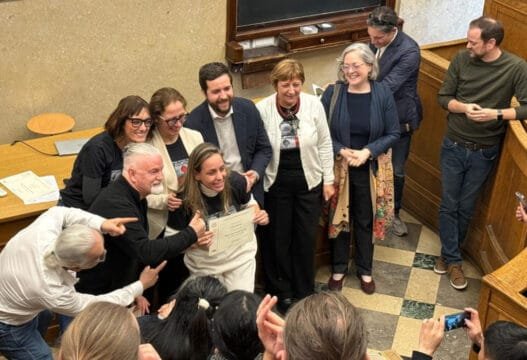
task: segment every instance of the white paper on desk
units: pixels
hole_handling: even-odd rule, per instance
[[[209,228],[214,234],[214,239],[209,249],[209,255],[214,255],[228,249],[236,248],[254,239],[254,225],[253,220],[255,208],[252,206],[238,212],[223,217],[211,219],[209,222]]]
[[[54,176],[53,175],[49,175],[47,176],[43,176],[39,178],[54,189],[54,191],[53,192],[43,196],[24,203],[25,205],[40,203],[55,201],[58,201],[59,197],[59,190],[58,185]]]
[[[1,179],[0,178],[0,183],[7,187],[10,191],[21,199],[26,204],[45,195],[47,195],[53,192],[54,188],[48,184],[43,180],[31,171],[27,171]]]

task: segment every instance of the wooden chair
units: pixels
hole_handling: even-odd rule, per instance
[[[36,134],[43,135],[54,135],[71,131],[75,124],[75,120],[70,116],[66,114],[62,113],[42,113],[31,118],[27,123],[27,128],[32,132]]]

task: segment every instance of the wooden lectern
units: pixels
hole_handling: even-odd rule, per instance
[[[498,320],[505,320],[514,322],[527,328],[527,249],[525,249],[506,264],[495,271],[483,277],[479,306],[479,312],[482,328],[485,329],[492,323]],[[477,360],[477,355],[471,351],[470,360]]]

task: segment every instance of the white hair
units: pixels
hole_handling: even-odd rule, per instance
[[[379,69],[378,62],[374,54],[368,45],[360,42],[355,42],[345,48],[339,58],[337,58],[337,74],[339,79],[346,82],[344,74],[341,68],[344,62],[345,58],[349,53],[354,52],[358,54],[363,62],[371,66],[372,68],[370,73],[368,76],[370,80],[374,80],[378,77]]]
[[[144,156],[150,156],[161,155],[158,149],[151,145],[147,143],[131,143],[124,147],[123,152],[123,171],[128,170],[134,162],[137,157]]]
[[[46,264],[50,267],[61,267],[70,268],[81,267],[90,261],[86,256],[96,243],[96,230],[81,224],[74,224],[64,229],[56,240],[52,251],[45,255]]]

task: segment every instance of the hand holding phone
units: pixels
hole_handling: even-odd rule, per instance
[[[470,315],[472,315],[468,312],[459,312],[461,313],[457,313],[450,315],[445,316],[445,331],[448,331],[456,329],[461,327],[465,327],[465,319],[470,319]]]
[[[527,211],[527,200],[525,196],[525,195],[518,191],[514,193],[519,203],[522,205],[523,209]]]

